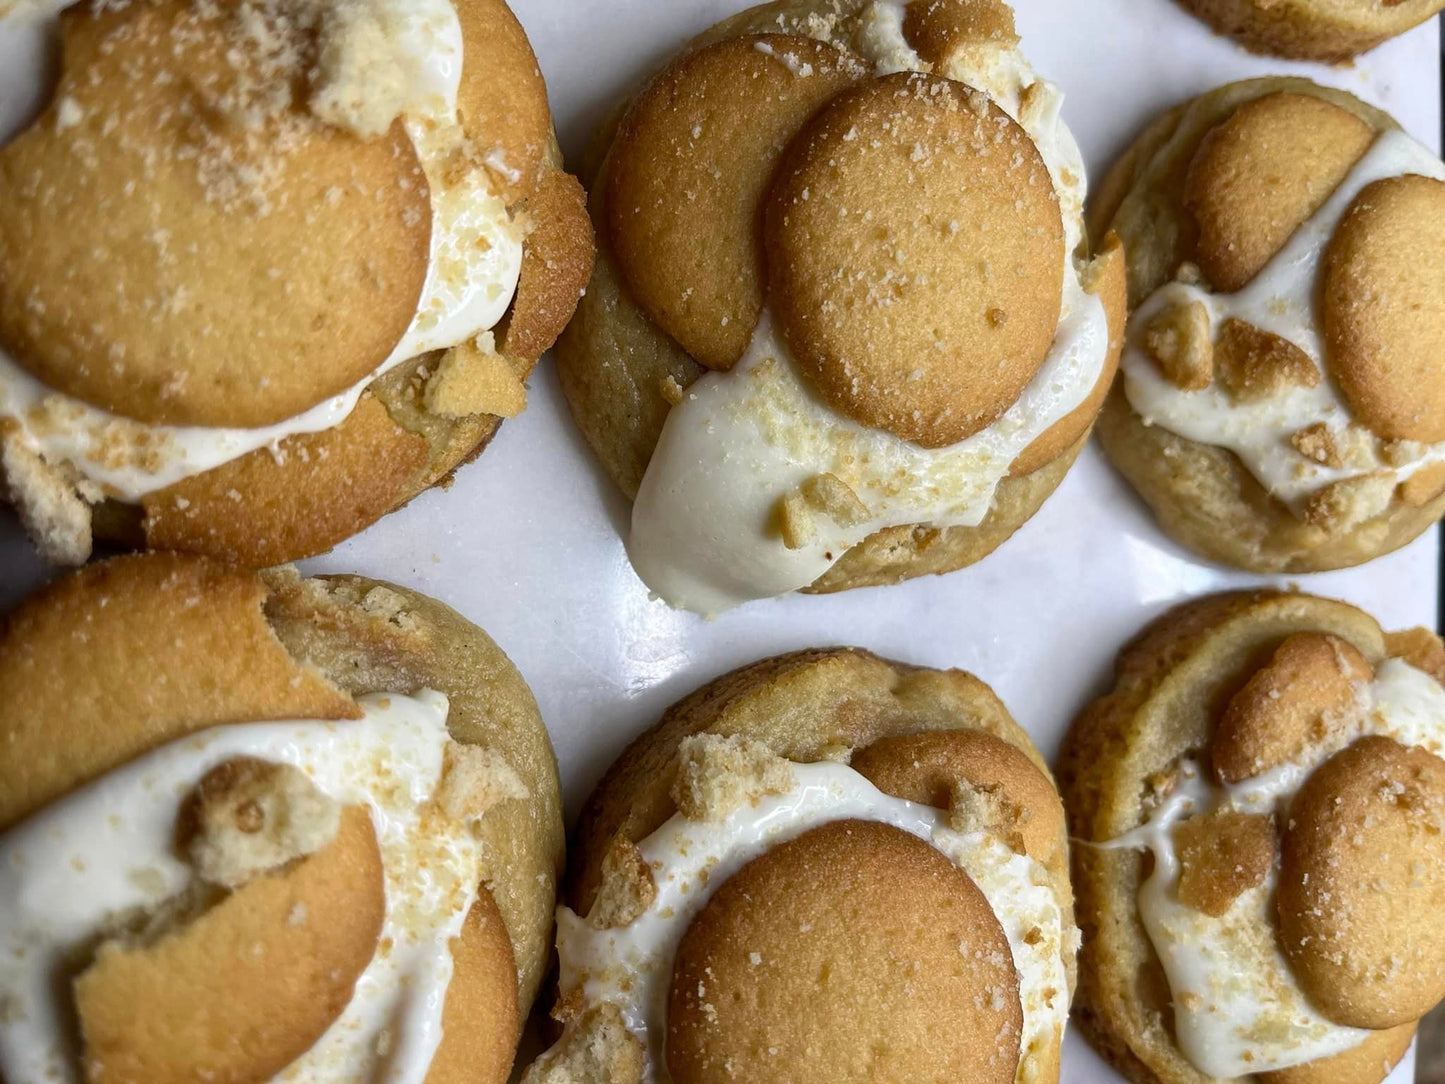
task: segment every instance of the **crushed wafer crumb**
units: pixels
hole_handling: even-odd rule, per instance
[[[24,443],[17,432],[9,429],[0,439],[0,479],[5,499],[14,506],[23,527],[43,558],[53,565],[72,566],[84,564],[92,552],[92,516],[90,506],[63,472],[51,465]]]
[[[784,495],[778,502],[776,514],[777,528],[785,547],[791,550],[803,549],[817,537],[817,530],[806,500],[801,494],[797,492]]]
[[[435,795],[436,802],[446,815],[457,820],[479,820],[503,801],[527,799],[530,795],[529,790],[500,752],[480,746],[451,742],[445,748],[443,774]]]
[[[832,473],[823,473],[808,479],[800,488],[801,495],[810,509],[827,516],[840,526],[850,527],[865,521],[869,515],[868,509],[853,489]]]
[[[182,811],[182,833],[186,838],[185,854],[201,878],[208,883],[234,888],[322,848],[334,840],[340,823],[341,805],[320,791],[302,771],[290,765],[239,756],[214,767],[202,777]]]
[[[762,743],[739,737],[728,737],[712,734],[698,734],[684,738],[679,747],[677,775],[672,791],[673,798],[683,816],[694,821],[716,821],[745,806],[754,804],[766,795],[782,793],[792,787],[795,777],[790,763]]]
[[[1169,306],[1153,318],[1145,332],[1145,349],[1157,364],[1165,378],[1181,389],[1194,391],[1203,390],[1212,383],[1214,365],[1210,321],[1207,309],[1201,302],[1194,301],[1189,303]]]
[[[605,1002],[591,1008],[567,1025],[560,1040],[530,1065],[521,1078],[521,1084],[639,1084],[643,1077],[645,1057],[641,1041],[627,1030],[618,1006]]]
[[[483,332],[475,341],[463,343],[448,349],[426,384],[424,405],[431,413],[447,417],[487,415],[509,418],[519,415],[526,406],[526,389],[513,366],[495,350],[491,332]]]
[[[635,843],[621,834],[613,840],[603,860],[597,893],[586,920],[595,929],[617,929],[629,925],[644,913],[656,898],[657,891],[652,872]]]

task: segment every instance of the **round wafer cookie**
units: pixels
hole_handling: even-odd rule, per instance
[[[889,825],[846,819],[813,829],[751,861],[720,887],[692,922],[677,951],[668,1005],[666,1056],[671,1079],[691,1084],[742,1079],[778,1079],[810,1084],[837,1081],[911,1081],[949,1078],[989,1084],[1014,1084],[1023,1016],[1010,946],[988,900],[968,876],[928,843]]]
[[[1384,438],[1432,443],[1445,440],[1445,376],[1440,359],[1445,352],[1445,182],[1416,175],[1406,175],[1374,182],[1358,194],[1333,236],[1326,252],[1321,303],[1328,364],[1359,421]]]
[[[762,255],[759,240],[759,206],[783,150],[814,110],[865,74],[860,60],[826,43],[797,35],[765,34],[729,38],[684,55],[659,74],[633,104],[618,131],[608,159],[606,206],[608,234],[619,269],[642,309],[700,363],[711,369],[730,369],[747,346],[763,304]]]
[[[1028,134],[984,94],[948,79],[898,72],[839,95],[815,116],[789,147],[770,193],[765,224],[769,295],[792,353],[825,400],[850,418],[933,448],[953,444],[991,424],[1017,399],[1047,354],[1058,327],[1064,263],[1062,218],[1047,167]]]
[[[1317,211],[1375,139],[1377,132],[1361,118],[1324,98],[1282,90],[1244,103],[1203,139],[1188,168],[1183,187],[1183,203],[1198,225],[1195,259],[1208,282],[1219,292],[1232,293],[1247,284],[1286,242],[1295,229]]]
[[[1291,805],[1289,827],[1283,838],[1277,905],[1281,943],[1293,971],[1312,1003],[1330,1019],[1348,1026],[1382,1029],[1413,1022],[1445,998],[1445,932],[1438,918],[1445,905],[1445,762],[1420,748],[1407,748],[1385,737],[1368,736],[1333,757],[1310,776]]]
[[[73,8],[64,16],[64,71],[49,110],[0,152],[0,343],[51,388],[142,422],[208,426],[258,426],[279,422],[358,382],[387,358],[412,320],[428,267],[431,211],[426,180],[400,123],[378,138],[364,140],[318,121],[299,103],[277,98],[294,73],[230,11],[167,0],[156,3]],[[314,33],[285,23],[276,30],[298,67],[315,47]]]

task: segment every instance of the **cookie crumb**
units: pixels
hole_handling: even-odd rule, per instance
[[[703,733],[684,738],[679,747],[677,775],[671,794],[683,816],[694,821],[718,821],[743,806],[754,804],[766,795],[783,793],[793,786],[794,775],[790,762],[775,754],[766,744],[742,738]]]
[[[644,913],[656,899],[657,891],[652,873],[636,844],[621,834],[613,840],[603,860],[597,893],[586,920],[595,929],[617,929],[629,925]]]
[[[1320,372],[1313,360],[1293,343],[1241,320],[1230,318],[1221,325],[1215,347],[1215,361],[1221,383],[1236,402],[1253,402],[1268,398],[1293,388],[1313,388],[1319,384]]]
[[[800,488],[800,492],[808,507],[814,511],[827,516],[840,526],[852,527],[869,519],[869,510],[853,489],[832,473],[821,473],[807,480]]]
[[[497,751],[480,746],[451,742],[445,749],[443,775],[435,795],[438,805],[450,817],[457,820],[476,820],[483,817],[500,803],[509,800],[523,800],[530,796],[529,790],[503,756]]]
[[[1213,379],[1213,347],[1209,314],[1203,302],[1194,301],[1167,307],[1151,320],[1145,332],[1144,346],[1166,379],[1179,388],[1190,391],[1198,391],[1209,387]]]
[[[521,413],[526,404],[526,388],[508,360],[495,350],[492,334],[485,331],[473,341],[460,344],[447,350],[425,386],[424,406],[433,414],[454,418],[483,415],[511,418]]]
[[[201,778],[181,814],[181,836],[186,839],[184,853],[200,877],[208,883],[233,888],[319,850],[336,839],[342,805],[320,791],[302,771],[290,765],[241,756],[218,765]]]

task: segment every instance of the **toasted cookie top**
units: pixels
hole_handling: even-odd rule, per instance
[[[829,44],[798,35],[764,34],[730,38],[685,54],[659,74],[631,106],[609,154],[606,206],[611,247],[627,285],[646,313],[702,364],[712,369],[729,369],[745,350],[763,304],[762,250],[759,241],[759,208],[782,152],[811,113],[866,73],[862,60]]]
[[[0,656],[9,668],[0,742],[29,752],[0,766],[0,908],[0,1005],[0,1073],[6,1080],[80,1079],[83,1073],[164,1082],[213,1078],[266,1079],[287,1071],[329,1080],[365,1076],[382,1056],[420,1077],[431,1066],[465,1063],[475,1079],[501,1084],[509,1070],[522,1002],[523,971],[540,965],[515,951],[500,909],[521,932],[510,875],[491,866],[487,842],[532,794],[533,765],[461,738],[472,726],[465,643],[455,641],[460,709],[454,716],[447,695],[427,689],[352,697],[332,682],[327,637],[345,640],[346,673],[366,684],[374,648],[355,624],[363,608],[336,604],[327,633],[307,633],[309,663],[291,649],[296,630],[270,608],[283,603],[309,624],[303,584],[270,589],[257,575],[168,554],[104,562],[65,579],[25,605],[0,629]],[[401,596],[374,585],[369,603],[420,637],[436,636],[435,614],[409,614]],[[386,652],[386,682],[403,690],[425,650],[415,643]],[[494,1022],[431,1041],[443,1024],[455,1029],[455,1004]],[[540,794],[525,812],[530,823],[548,800]],[[52,982],[59,968],[76,977],[73,987]],[[232,666],[247,680],[225,680]],[[37,729],[32,711],[51,721]]]
[[[1047,885],[1065,838],[1057,793],[1026,751],[991,733],[965,728],[883,739],[857,751],[861,763],[887,790],[920,799],[915,803],[878,789],[842,762],[795,763],[777,756],[763,742],[702,732],[679,745],[672,796],[677,813],[636,844],[620,833],[609,845],[586,918],[564,907],[557,912],[562,995],[557,1012],[568,1030],[554,1058],[604,1027],[595,1014],[599,1005],[616,1006],[644,1059],[625,1080],[639,1080],[648,1061],[678,1080],[727,1080],[730,1073],[777,1074],[802,1081],[932,1078],[940,1073],[1001,1082],[1055,1080],[1069,987],[1066,962],[1075,940],[1065,904]],[[899,974],[928,995],[896,998]]]
[[[1098,411],[1122,341],[1122,254],[1088,262],[1082,244],[1083,169],[1077,146],[1058,115],[1062,96],[1021,57],[1009,7],[993,0],[902,5],[850,0],[815,11],[767,7],[716,29],[648,86],[623,119],[600,174],[606,195],[601,207],[628,292],[643,311],[710,372],[675,396],[635,500],[629,553],[644,582],[673,605],[709,613],[813,584],[854,545],[884,529],[906,525],[975,526],[986,516],[999,481],[1040,470],[1076,448]],[[724,89],[756,70],[746,93],[757,129],[726,142],[711,133],[732,131]],[[727,214],[709,214],[707,240],[692,221],[723,197]],[[685,270],[705,253],[711,262],[701,274]],[[814,40],[807,48],[791,44],[800,31]]]
[[[1048,352],[1057,332],[1064,265],[1062,221],[1048,167],[1025,131],[983,93],[951,80],[910,72],[875,79],[833,99],[811,119],[791,144],[772,189],[765,220],[770,295],[792,355],[827,401],[850,418],[930,447],[949,446],[991,424],[1019,397]]]
[[[62,18],[65,46],[60,84],[48,111],[0,151],[0,254],[0,431],[11,498],[48,556],[75,562],[89,552],[89,506],[108,497],[131,504],[268,448],[279,462],[309,450],[286,441],[338,430],[379,375],[439,348],[497,357],[483,378],[440,363],[435,416],[449,419],[516,414],[525,374],[575,304],[590,239],[549,149],[552,138],[544,85],[524,33],[503,0],[367,0],[357,4],[307,0],[167,1],[71,7]],[[392,470],[369,480],[391,500],[368,516],[352,512],[353,531],[408,494]],[[251,510],[290,504],[264,486],[241,494]],[[80,205],[105,209],[83,234],[72,229]],[[266,530],[295,533],[294,525],[274,521]]]
[[[1445,379],[1433,370],[1439,330],[1445,323],[1445,286],[1434,241],[1445,191],[1445,168],[1435,156],[1352,98],[1305,83],[1260,81],[1221,88],[1184,108],[1174,134],[1137,167],[1134,198],[1173,201],[1180,217],[1172,247],[1185,257],[1174,278],[1135,303],[1123,368],[1128,402],[1141,417],[1190,440],[1229,449],[1275,498],[1325,536],[1347,533],[1402,503],[1420,507],[1439,495],[1445,458]]]
[[[256,26],[245,3],[228,10],[173,1],[73,9],[64,17],[63,75],[49,110],[0,153],[0,343],[50,388],[146,424],[255,426],[281,421],[362,379],[385,360],[412,320],[427,271],[431,216],[427,182],[407,134],[389,118],[362,138],[315,115],[326,86],[311,88],[312,102],[293,101],[293,83],[319,62],[328,26],[307,26],[293,15]]]
[[[1424,916],[1436,909],[1443,875],[1437,840],[1445,770],[1445,687],[1407,659],[1423,662],[1437,653],[1439,639],[1423,632],[1385,639],[1386,657],[1366,636],[1353,643],[1341,624],[1336,632],[1299,628],[1272,641],[1272,652],[1240,654],[1235,664],[1243,670],[1225,683],[1207,749],[1211,772],[1189,755],[1153,780],[1142,808],[1143,826],[1110,845],[1148,847],[1155,862],[1138,889],[1138,914],[1168,978],[1179,1048],[1200,1073],[1225,1078],[1298,1067],[1301,1080],[1378,1080],[1378,1065],[1399,1038],[1375,1039],[1383,1030],[1410,1026],[1445,995],[1440,945]],[[1182,651],[1175,662],[1181,671],[1194,662]]]

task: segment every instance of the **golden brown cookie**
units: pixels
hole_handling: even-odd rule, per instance
[[[0,742],[29,752],[0,763],[1,827],[85,782],[169,740],[219,724],[281,718],[352,718],[357,694],[435,689],[447,694],[453,749],[504,764],[507,784],[485,812],[474,828],[485,853],[500,855],[453,945],[453,973],[443,1011],[444,1033],[428,1081],[507,1080],[519,1026],[545,968],[562,831],[555,762],[532,697],[510,662],[482,632],[440,604],[388,585],[354,578],[303,580],[284,570],[260,576],[193,557],[152,555],[105,561],[56,582],[12,613],[0,628],[0,670],[8,693],[0,713]],[[106,940],[76,986],[82,1029],[91,1051],[129,1079],[194,1079],[198,1066],[211,1067],[220,1079],[266,1079],[307,1048],[351,998],[351,979],[376,948],[380,880],[369,816],[345,812],[335,842],[276,871],[247,879],[234,891],[208,887],[151,918],[151,941]],[[444,801],[486,800],[477,790],[459,792],[448,773]],[[238,819],[269,815],[241,804],[233,807]],[[43,712],[52,725],[36,728],[31,712]],[[221,990],[230,1015],[215,1012]]]
[[[1373,182],[1357,196],[1331,240],[1326,257],[1322,306],[1329,364],[1359,421],[1385,438],[1430,443],[1445,440],[1445,384],[1438,378],[1435,360],[1445,345],[1445,260],[1440,247],[1445,235],[1445,183],[1414,174]]]
[[[1341,2],[1337,0],[1179,0],[1182,5],[1209,23],[1217,31],[1235,38],[1251,51],[1301,59],[1338,63],[1366,51],[1430,18],[1445,6],[1440,0],[1382,0],[1378,3]]]
[[[287,872],[253,880],[188,923],[151,944],[103,943],[92,964],[75,979],[75,1001],[91,1079],[144,1080],[162,1084],[182,1084],[202,1075],[213,1079],[270,1078],[308,1050],[349,1003],[355,982],[374,955],[385,909],[380,855],[368,813],[358,806],[347,809],[337,840]],[[303,908],[306,922],[287,921]]]
[[[672,1078],[700,1083],[739,1079],[912,1081],[945,1077],[989,1084],[1013,1084],[1022,1014],[1008,941],[988,901],[971,879],[931,845],[892,826],[847,819],[820,826],[761,855],[726,881],[689,926],[677,953],[667,1015],[667,1063]]]
[[[637,156],[631,112],[657,108],[658,87],[671,86],[671,75],[716,50],[720,57],[761,35],[804,36],[893,71],[910,56],[884,31],[879,42],[871,0],[776,0],[738,13],[689,42],[675,62],[600,129],[586,158],[591,211],[603,243],[589,288],[556,351],[560,380],[575,421],[607,472],[629,498],[635,497],[672,407],[684,402],[688,387],[718,363],[659,312],[623,261],[622,244],[613,240],[610,226],[646,204],[617,195],[628,187],[615,173],[620,155]],[[937,527],[913,523],[885,528],[851,547],[804,591],[829,592],[951,571],[982,559],[1032,516],[1060,482],[1080,449],[1109,383],[1105,374],[1084,402],[1021,453],[997,488],[984,521],[975,526]],[[998,0],[922,0],[905,8],[903,34],[935,81],[949,68],[966,84],[969,66],[989,65],[1016,46],[1011,10]],[[736,149],[709,147],[708,126],[695,138],[674,115],[675,137],[689,152],[666,164],[673,170],[691,169],[719,158],[722,180],[732,183]],[[747,340],[732,309],[707,319],[698,313],[707,335],[731,337],[722,365],[732,365]],[[1081,253],[1074,263],[1090,289],[1108,302],[1113,272],[1106,260],[1089,266]],[[915,230],[937,256],[941,251],[924,224],[907,221],[909,202],[889,201],[884,208],[903,230]],[[698,305],[702,287],[668,280],[655,264],[636,272],[660,277],[659,288]],[[764,260],[766,290],[756,294],[771,311],[782,291],[776,258]],[[894,284],[910,283],[909,298],[925,301],[939,287],[902,269]],[[694,215],[697,199],[678,195],[684,188],[659,195],[670,215]],[[1026,118],[1045,85],[1040,79],[1017,107]],[[975,281],[979,271],[965,261],[946,278]],[[817,82],[816,64],[794,64],[802,83]],[[805,136],[802,116],[786,139],[794,153]],[[739,225],[732,234],[741,250],[759,242]],[[699,277],[700,283],[731,272],[720,264]],[[773,337],[784,332],[778,312],[770,311]],[[905,375],[922,377],[928,367],[910,362]],[[750,212],[725,219],[736,224],[764,217]],[[967,374],[949,371],[941,376],[967,383]],[[912,327],[902,331],[924,337],[932,328]],[[753,328],[755,307],[747,307],[745,324]],[[818,257],[818,289],[827,270]],[[780,192],[787,182],[780,172],[773,183]],[[863,75],[859,92],[878,80]],[[860,216],[871,219],[879,209],[862,208]],[[860,258],[881,247],[870,240]],[[883,184],[880,178],[862,177],[860,184]],[[846,127],[835,134],[851,147]],[[996,340],[1011,332],[988,328]],[[877,350],[885,366],[897,360]],[[658,142],[651,157],[665,160]],[[755,103],[753,113],[774,117]],[[1023,365],[1031,373],[1038,356]],[[1000,305],[995,321],[1008,315]],[[804,316],[805,301],[793,305]]]
[[[849,765],[886,793],[937,808],[949,808],[958,798],[959,790],[976,795],[982,803],[996,805],[988,816],[1015,848],[1047,864],[1055,859],[1064,831],[1064,815],[1061,801],[1052,781],[1015,745],[983,730],[938,731],[881,738],[855,752]]]
[[[1246,102],[1205,136],[1190,163],[1184,180],[1183,205],[1195,218],[1199,233],[1195,259],[1206,279],[1221,292],[1233,292],[1245,286],[1281,247],[1298,226],[1315,213],[1373,141],[1377,131],[1349,110],[1313,95],[1281,90]]]
[[[386,358],[411,321],[426,273],[432,219],[426,179],[399,123],[383,139],[361,140],[315,119],[300,105],[272,102],[269,88],[290,73],[265,69],[269,55],[228,14],[174,0],[166,3],[69,10],[64,17],[65,70],[47,113],[0,152],[0,341],[36,376],[63,393],[139,421],[179,425],[256,426],[282,421],[364,378]],[[226,259],[216,259],[213,240],[224,237]],[[78,111],[79,121],[61,124],[60,111]]]
[[[981,44],[996,45],[1018,44],[1013,10],[1001,0],[923,0],[906,5],[904,13],[903,34],[922,59],[940,68],[947,66],[959,53]]]
[[[609,159],[606,182],[608,235],[619,270],[641,308],[701,364],[712,369],[730,369],[747,346],[763,304],[762,251],[759,242],[759,207],[783,150],[813,112],[864,73],[860,60],[826,43],[796,35],[766,34],[735,37],[689,52],[658,75],[633,104],[618,131]]]
[[[1029,1008],[1067,996],[1067,990],[1021,989],[1003,924],[1018,919],[994,912],[986,889],[929,843],[881,821],[824,818],[766,848],[722,881],[678,934],[681,946],[667,983],[666,1064],[674,1079],[728,1079],[727,1074],[803,1081],[950,1078],[1011,1081],[1020,1065],[1019,1039]],[[667,885],[667,867],[626,858],[676,814],[692,822],[712,822],[794,788],[799,764],[844,761],[886,793],[944,811],[959,832],[985,831],[1008,852],[1031,855],[1067,929],[1071,905],[1062,810],[1043,760],[986,685],[966,673],[906,667],[855,649],[832,648],[767,659],[719,678],[675,705],[613,764],[582,810],[565,899],[593,930],[626,927]],[[567,988],[553,1013],[567,1023],[561,1044],[534,1066],[527,1081],[624,1084],[642,1071],[598,1022],[583,990]],[[1022,1071],[1040,1083],[1058,1080],[1059,1032],[1034,1039]],[[1061,986],[1073,982],[1067,933],[1057,971]],[[573,1066],[575,1076],[547,1076],[562,1064]],[[898,997],[900,968],[913,995]],[[614,906],[624,896],[635,901],[629,910]],[[580,1055],[589,1035],[594,1057]]]
[[[1016,400],[1047,354],[1057,332],[1064,260],[1062,222],[1052,181],[1037,148],[1020,126],[982,93],[947,79],[899,72],[835,97],[793,140],[770,193],[764,231],[769,271],[769,295],[793,355],[825,399],[847,417],[933,448],[955,443],[991,424]]]
[[[115,234],[114,261],[63,257],[75,231],[58,247],[25,242],[50,219],[28,213],[8,227],[0,212],[0,248],[14,232],[43,287],[56,280],[66,297],[31,305],[30,263],[9,259],[0,273],[0,340],[28,366],[28,355],[11,342],[3,310],[10,299],[49,352],[68,348],[82,363],[58,358],[66,379],[116,384],[116,394],[156,400],[139,418],[246,426],[287,418],[373,373],[411,323],[428,260],[431,202],[412,142],[400,124],[367,140],[313,120],[300,97],[252,132],[218,112],[207,123],[244,141],[238,152],[275,167],[261,179],[279,191],[269,212],[202,200],[186,141],[210,130],[175,123],[136,134],[107,120],[188,93],[175,78],[126,96],[109,86],[174,63],[213,63],[205,49],[235,38],[238,15],[227,5],[212,21],[179,2],[66,13],[74,93],[59,92],[49,112],[0,153],[0,180],[34,203],[46,190],[82,186],[85,200],[118,209],[103,217],[103,241]],[[425,394],[444,354],[421,355],[373,381],[355,411],[332,429],[292,436],[130,502],[107,498],[89,510],[64,472],[30,470],[7,445],[4,486],[49,555],[74,563],[86,558],[93,538],[130,547],[181,549],[260,566],[324,551],[441,480],[482,450],[503,419],[522,405],[521,383],[566,323],[591,272],[592,239],[580,189],[562,170],[542,79],[524,32],[503,0],[456,0],[464,48],[457,113],[466,145],[441,172],[446,185],[487,183],[504,195],[522,247],[521,275],[510,307],[492,332],[500,376],[507,375],[509,398]],[[141,350],[107,340],[96,364],[49,327],[82,303],[109,307],[144,330]],[[127,183],[125,170],[157,146],[169,178],[162,222],[152,204],[123,196],[151,183]],[[265,66],[227,76],[268,103],[279,85]],[[193,266],[196,252],[212,253],[211,234],[235,238],[230,259]],[[201,29],[178,59],[154,50],[193,22]],[[98,133],[108,173],[77,167]],[[303,28],[272,43],[315,52],[314,32]],[[211,403],[216,412],[166,413],[179,395]],[[164,282],[183,274],[191,278],[155,313]],[[55,387],[101,403],[103,398],[37,369]],[[108,334],[108,315],[86,318],[83,335]],[[195,334],[155,334],[156,321],[190,326]],[[79,290],[73,277],[99,274],[107,287]],[[413,261],[404,268],[390,254],[403,240]],[[217,347],[223,332],[243,344],[241,353]],[[131,45],[146,45],[143,65],[126,60]],[[225,168],[250,179],[245,156]],[[139,378],[142,363],[161,373],[154,381]],[[266,327],[246,331],[264,308]],[[81,76],[95,67],[98,90]],[[402,269],[416,281],[398,289]],[[238,57],[260,47],[243,41]]]
[[[1312,358],[1301,344],[1228,310],[1215,317],[1176,298],[1148,309],[1148,326],[1132,326],[1123,368],[1145,355],[1171,384],[1187,392],[1216,387],[1241,411],[1299,388],[1318,396],[1342,394],[1348,429],[1342,435],[1316,420],[1279,436],[1297,451],[1301,473],[1319,465],[1347,475],[1319,474],[1317,488],[1285,497],[1275,476],[1265,485],[1234,450],[1173,433],[1162,418],[1144,419],[1135,408],[1127,379],[1108,397],[1100,416],[1099,433],[1108,456],[1142,496],[1168,534],[1209,558],[1257,572],[1318,571],[1360,564],[1409,542],[1445,513],[1445,492],[1433,462],[1402,436],[1430,437],[1436,378],[1426,370],[1445,303],[1445,282],[1435,280],[1433,181],[1412,177],[1387,181],[1389,211],[1379,216],[1367,187],[1326,242],[1317,272],[1318,304],[1304,304],[1323,343],[1324,358]],[[1268,78],[1229,84],[1197,97],[1160,117],[1119,160],[1097,195],[1090,217],[1091,232],[1115,231],[1124,243],[1133,310],[1173,280],[1216,296],[1245,290],[1301,225],[1316,214],[1378,138],[1397,127],[1389,117],[1347,94],[1300,79]]]
[[[1385,1029],[1413,1022],[1445,998],[1445,935],[1437,918],[1445,901],[1445,762],[1420,748],[1406,748],[1385,737],[1364,737],[1326,762],[1305,783],[1291,807],[1290,827],[1283,837],[1278,905],[1281,939],[1292,968],[1313,1004],[1331,1019],[1349,1026]]]
[[[1297,758],[1309,745],[1318,742],[1355,700],[1358,685],[1374,678],[1371,666],[1348,641],[1328,634],[1308,632],[1288,636],[1273,653],[1268,665],[1256,671],[1226,705],[1210,742],[1211,763],[1218,782],[1228,785],[1252,778]]]
[[[1144,1084],[1203,1084],[1211,1078],[1192,1065],[1176,1043],[1173,1020],[1178,1005],[1138,910],[1140,888],[1155,863],[1143,850],[1089,846],[1125,836],[1145,822],[1183,783],[1180,767],[1221,742],[1223,716],[1239,716],[1247,704],[1262,732],[1301,715],[1299,702],[1315,697],[1317,707],[1337,693],[1341,675],[1364,676],[1393,653],[1377,623],[1349,605],[1301,594],[1267,591],[1210,596],[1176,607],[1145,629],[1118,657],[1113,688],[1083,711],[1066,738],[1058,769],[1073,837],[1074,883],[1083,942],[1075,1019],[1098,1050],[1129,1079]],[[1176,899],[1203,914],[1224,914],[1243,891],[1260,886],[1277,869],[1275,853],[1300,847],[1298,813],[1306,792],[1300,792],[1287,818],[1220,810],[1183,820],[1172,832],[1182,868]],[[1371,1035],[1352,1050],[1240,1079],[1283,1084],[1378,1084],[1407,1051],[1414,1018]],[[1324,722],[1338,742],[1353,718],[1341,713]],[[1280,912],[1304,913],[1285,899],[1289,874],[1279,873]],[[1327,1011],[1301,975],[1298,981],[1314,1009]],[[1321,768],[1305,786],[1307,792],[1326,770]],[[1318,914],[1334,914],[1333,903]],[[1246,725],[1236,717],[1236,734]]]

